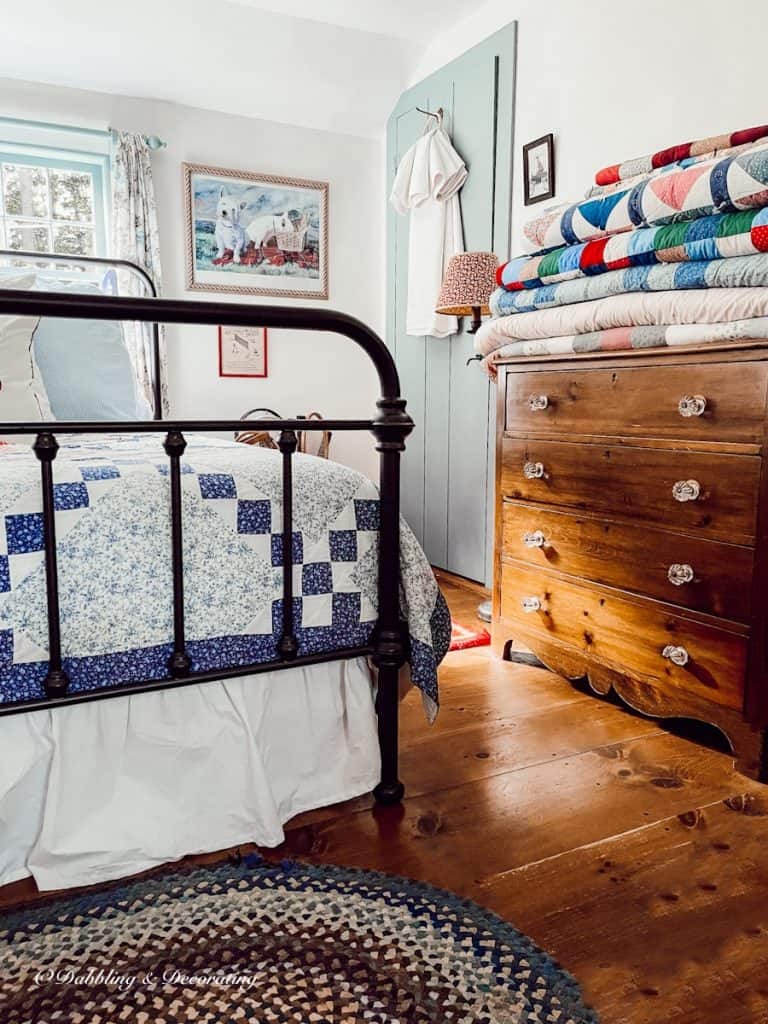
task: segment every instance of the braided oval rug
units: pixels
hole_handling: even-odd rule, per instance
[[[228,1024],[238,1022],[301,1024],[427,1024],[596,1024],[596,1014],[584,1006],[576,982],[531,941],[495,915],[446,891],[383,874],[286,862],[276,865],[251,854],[241,862],[164,872],[68,898],[51,900],[0,915],[0,1020],[7,1024]]]

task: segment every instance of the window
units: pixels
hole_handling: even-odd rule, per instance
[[[0,249],[9,249],[91,256],[106,256],[105,180],[106,176],[106,160],[90,154],[58,152],[52,156],[24,147],[4,146],[0,142]]]

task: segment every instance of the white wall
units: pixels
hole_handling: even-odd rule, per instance
[[[0,79],[0,112],[5,115],[99,128],[110,126],[159,135],[169,146],[153,155],[153,172],[158,203],[165,296],[204,299],[217,296],[184,292],[184,241],[181,166],[183,161],[330,181],[330,300],[319,305],[353,314],[382,334],[384,315],[384,159],[381,141],[210,112],[174,104]],[[324,333],[272,332],[269,341],[269,377],[264,380],[219,379],[216,328],[186,327],[168,331],[171,411],[181,417],[236,417],[250,407],[267,405],[287,416],[318,410],[326,416],[367,417],[373,413],[379,386],[372,366],[351,341]],[[333,457],[372,475],[376,462],[371,437],[348,433],[334,437]],[[277,302],[311,305],[313,300],[256,299],[233,297],[232,301]]]
[[[556,134],[557,200],[578,199],[598,167],[688,139],[765,122],[764,56],[766,29],[764,0],[730,0],[724,25],[721,5],[710,0],[584,0],[548,0],[537,5],[514,0],[487,0],[452,29],[435,36],[411,78],[415,82],[514,19],[519,23],[513,218],[513,250],[520,251],[523,221],[542,208],[522,206],[521,145],[551,130]],[[165,295],[184,296],[182,209],[180,165],[183,160],[330,180],[330,307],[353,313],[381,332],[384,318],[384,155],[382,141],[209,112],[159,101],[142,100],[0,79],[0,113],[98,127],[110,125],[162,135],[170,145],[153,157],[161,224]],[[230,416],[254,405],[268,404],[289,415],[315,408],[327,415],[368,415],[377,395],[375,376],[361,353],[341,338],[273,334],[270,346],[270,377],[264,381],[222,380],[217,375],[215,331],[192,329],[170,339],[170,382],[174,412],[180,415]],[[376,464],[367,439],[351,435],[335,438],[334,456],[371,473]],[[722,45],[725,33],[738,40],[731,49]]]
[[[487,0],[462,21],[436,39],[425,52],[412,78],[414,83],[512,20],[518,20],[518,66],[515,139],[513,249],[521,252],[522,223],[549,204],[524,208],[522,198],[521,145],[551,131],[555,133],[557,196],[552,202],[579,199],[600,167],[685,141],[766,122],[765,50],[768,22],[765,0],[690,0],[545,0],[535,3],[513,0]]]

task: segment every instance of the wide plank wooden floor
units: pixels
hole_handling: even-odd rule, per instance
[[[303,815],[286,826],[286,843],[274,854],[382,870],[421,879],[478,900],[518,926],[573,972],[605,1024],[768,1024],[768,789],[737,774],[728,754],[671,733],[657,723],[587,694],[545,670],[497,661],[488,647],[449,654],[441,675],[442,709],[436,726],[427,727],[416,692],[408,695],[402,709],[402,776],[408,791],[402,808],[374,808],[368,797]],[[455,619],[473,626],[477,595],[444,583]],[[0,906],[34,896],[34,886],[27,881],[0,889]]]

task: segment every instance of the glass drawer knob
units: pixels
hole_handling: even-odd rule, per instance
[[[526,462],[523,468],[523,473],[526,479],[541,479],[544,475],[544,465],[540,462]]]
[[[702,416],[706,408],[706,397],[699,395],[685,395],[679,400],[678,407],[679,414],[685,418]]]
[[[676,564],[669,565],[667,576],[669,581],[674,585],[679,586],[693,582],[694,578],[694,572],[692,566],[688,564]]]
[[[689,655],[684,646],[666,645],[662,652],[662,656],[678,666],[685,666],[689,660]]]
[[[548,396],[544,394],[532,394],[527,398],[528,406],[531,411],[537,411],[546,409],[549,404]]]
[[[675,500],[681,502],[695,501],[699,498],[701,491],[701,487],[698,481],[694,480],[682,480],[675,483],[672,489],[672,493]]]
[[[521,602],[522,609],[527,613],[538,611],[541,607],[541,602],[539,598],[535,596],[530,596],[522,599]]]
[[[545,537],[542,531],[538,530],[533,532],[526,532],[523,536],[523,543],[528,548],[542,548],[545,544]]]

